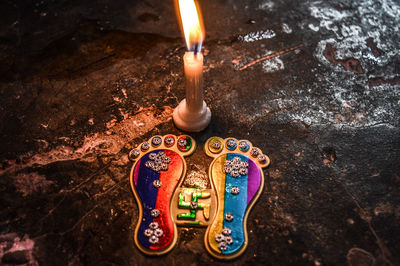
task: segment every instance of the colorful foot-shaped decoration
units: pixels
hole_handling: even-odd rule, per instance
[[[186,135],[177,137],[173,135],[167,135],[165,136],[154,136],[148,142],[144,142],[130,152],[128,157],[134,162],[130,176],[130,183],[139,208],[139,217],[134,236],[135,242],[139,250],[149,255],[161,255],[167,253],[174,247],[178,235],[176,226],[171,216],[171,198],[176,188],[183,180],[186,173],[186,163],[183,157],[192,154],[196,146],[194,139]]]
[[[237,140],[233,138],[224,139],[217,137],[212,137],[205,143],[205,151],[208,156],[215,158],[211,164],[209,170],[209,174],[211,178],[213,187],[217,195],[217,209],[215,217],[211,224],[207,229],[205,237],[205,244],[206,248],[212,256],[221,259],[232,259],[241,255],[245,250],[248,243],[247,228],[247,217],[252,207],[262,192],[264,182],[264,178],[262,168],[267,167],[270,162],[269,158],[263,154],[261,150],[255,147],[247,140]]]

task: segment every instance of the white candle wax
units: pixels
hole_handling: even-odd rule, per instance
[[[203,99],[203,79],[202,75],[203,61],[203,55],[200,53],[194,54],[194,52],[186,52],[184,56],[184,66],[185,80],[186,98],[180,102],[180,103],[175,109],[173,115],[173,119],[177,127],[185,131],[194,132],[198,132],[206,128],[211,119],[211,113]]]
[[[184,62],[185,83],[186,89],[186,103],[187,107],[190,112],[198,112],[202,110],[203,106],[203,75],[202,77],[203,69],[203,55],[200,53],[195,54],[194,52],[186,52],[183,58]]]

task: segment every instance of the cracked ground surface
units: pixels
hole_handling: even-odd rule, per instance
[[[213,114],[211,125],[204,132],[192,134],[199,145],[196,153],[187,159],[189,176],[205,174],[211,161],[202,151],[203,143],[211,136],[247,138],[271,157],[272,165],[265,170],[266,184],[262,195],[248,218],[249,244],[246,252],[232,264],[294,265],[400,265],[400,259],[400,119],[400,4],[395,0],[330,1],[290,1],[258,0],[254,1],[200,0],[207,34],[204,45],[205,65],[204,69],[205,99]],[[2,264],[58,265],[142,265],[221,264],[206,253],[203,242],[204,228],[180,228],[177,246],[172,252],[162,258],[151,258],[140,253],[133,244],[133,232],[137,219],[138,209],[129,187],[129,150],[155,134],[180,134],[171,121],[172,110],[184,96],[182,57],[185,48],[177,24],[172,1],[138,0],[45,1],[3,1],[0,5],[0,136],[0,259]],[[244,67],[265,55],[270,59]]]

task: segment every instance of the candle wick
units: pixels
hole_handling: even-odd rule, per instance
[[[197,56],[197,53],[201,53],[201,49],[202,45],[201,42],[197,42],[196,44],[195,42],[194,49],[194,55]]]
[[[197,57],[197,54],[200,53],[201,53],[202,43],[200,42],[198,43],[194,43],[189,46],[186,46],[186,51],[194,54],[195,57]]]

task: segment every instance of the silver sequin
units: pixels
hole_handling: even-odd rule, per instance
[[[166,154],[162,151],[161,151],[157,153],[153,153],[153,152],[149,154],[149,160],[145,162],[145,166],[148,168],[150,168],[157,173],[161,171],[166,171],[168,170],[168,166],[171,161],[171,158],[165,155]]]
[[[244,141],[242,141],[239,143],[239,147],[242,149],[245,149],[246,148],[248,144]]]
[[[158,171],[159,173],[161,169],[161,165],[159,164],[155,164],[153,168],[152,169],[153,171],[158,173]]]
[[[235,169],[234,170],[233,169],[231,173],[232,177],[239,177],[240,175],[239,170]]]
[[[191,201],[190,206],[191,209],[197,209],[198,205],[198,203],[194,201]]]
[[[229,222],[233,220],[234,217],[233,214],[229,213],[226,213],[225,216],[225,220]]]
[[[130,156],[133,158],[137,158],[140,154],[140,151],[138,149],[134,149],[130,152]]]
[[[250,152],[250,153],[253,157],[257,157],[259,155],[259,151],[255,148],[253,147]]]
[[[149,224],[149,228],[154,230],[158,228],[158,226],[159,226],[157,222],[153,222]]]
[[[221,147],[221,143],[217,141],[216,141],[212,143],[212,147],[215,149],[220,149]]]
[[[244,152],[248,151],[249,147],[249,144],[245,141],[241,141],[239,144],[239,146],[240,150]]]
[[[157,154],[155,153],[150,153],[149,155],[149,159],[152,160],[156,159],[157,158]]]
[[[161,137],[155,137],[152,139],[152,143],[155,147],[156,146],[160,145],[162,141]]]
[[[153,186],[157,188],[161,187],[162,183],[161,181],[157,179],[158,180],[154,180],[153,182]]]
[[[151,212],[151,216],[155,218],[159,216],[160,215],[160,211],[157,209],[153,209]]]
[[[161,166],[161,170],[166,171],[167,171],[169,167],[168,164],[164,163],[162,163]]]
[[[215,238],[216,242],[218,242],[218,243],[223,241],[225,238],[223,234],[217,234],[216,236],[216,240]]]
[[[187,142],[185,139],[179,139],[178,144],[179,146],[184,147],[186,146]]]
[[[238,187],[235,186],[231,188],[231,194],[235,195],[239,194],[240,191]]]
[[[218,246],[221,251],[225,251],[227,248],[227,244],[224,242],[220,242]]]
[[[150,235],[149,241],[151,244],[155,244],[159,242],[159,238],[157,236],[153,235],[151,237]]]
[[[248,167],[248,162],[244,161],[242,161],[240,165],[242,167]]]
[[[145,164],[146,167],[149,168],[153,168],[154,166],[154,162],[152,161],[146,161]]]
[[[236,141],[232,139],[229,139],[227,142],[227,144],[228,148],[232,148],[231,149],[235,147],[236,147]]]
[[[166,137],[165,140],[164,139],[166,145],[168,145],[168,146],[173,144],[174,142],[174,138],[172,137]]]
[[[237,157],[234,157],[232,161],[233,161],[234,164],[239,163],[241,162],[241,158],[236,156]]]
[[[227,227],[224,227],[221,234],[217,234],[216,237],[216,242],[220,244],[218,246],[220,250],[226,250],[228,246],[229,245],[233,243],[233,238],[231,237],[231,233],[232,233],[231,229]]]
[[[231,160],[226,160],[225,163],[224,171],[226,174],[230,174],[232,177],[236,178],[240,176],[244,176],[248,174],[248,162],[244,161],[242,161],[240,157],[236,156]]]
[[[243,176],[247,175],[248,173],[248,172],[247,168],[242,168],[239,170],[239,174]]]
[[[149,236],[153,235],[154,231],[151,229],[147,229],[144,231],[144,235],[147,237],[151,237]]]
[[[159,228],[158,228],[154,230],[154,235],[158,237],[161,237],[163,234],[163,230],[162,230]]]
[[[222,230],[222,234],[225,236],[229,236],[231,233],[231,229],[228,227],[224,227]]]
[[[150,148],[150,144],[148,142],[144,142],[143,144],[142,142],[141,149],[144,150],[148,150]]]
[[[266,162],[266,158],[265,155],[259,155],[257,158],[260,163],[265,163]]]
[[[224,166],[226,167],[224,169],[225,173],[230,174],[232,170],[232,167],[228,166]]]

